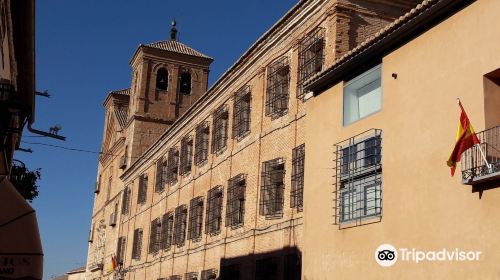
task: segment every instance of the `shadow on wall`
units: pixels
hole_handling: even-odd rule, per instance
[[[219,280],[301,280],[301,252],[295,247],[285,247],[284,249],[258,254],[252,254],[245,256],[241,256],[233,258],[222,259],[220,265],[220,275]]]

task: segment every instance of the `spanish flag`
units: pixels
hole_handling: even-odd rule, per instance
[[[475,145],[480,143],[475,133],[467,115],[459,99],[458,104],[461,110],[461,113],[458,125],[456,136],[456,142],[453,150],[446,164],[451,168],[451,174],[453,177],[456,167],[456,163],[460,161],[461,156],[464,151]]]

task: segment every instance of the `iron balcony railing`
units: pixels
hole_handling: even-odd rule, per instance
[[[464,184],[473,185],[493,180],[497,180],[500,179],[500,125],[477,133],[480,144],[473,147],[465,151],[461,158],[462,180]],[[484,160],[480,150],[483,152],[488,164]]]

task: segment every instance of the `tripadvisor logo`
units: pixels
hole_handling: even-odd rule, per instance
[[[401,248],[397,249],[393,246],[389,244],[381,244],[375,251],[375,259],[378,264],[384,267],[388,267],[395,264],[399,257],[400,261],[405,261],[419,263],[423,261],[479,261],[482,253],[481,251],[464,251],[457,248],[453,250],[443,249],[435,251],[421,251],[414,248],[410,249],[406,248]]]

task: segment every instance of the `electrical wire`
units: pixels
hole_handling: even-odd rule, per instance
[[[67,147],[56,145],[43,143],[37,142],[21,141],[21,143],[33,145],[39,145],[44,146],[61,149],[78,152],[87,153],[89,153],[103,155],[122,156],[110,153],[94,151],[84,149]],[[134,158],[140,158],[138,157],[131,157]]]

